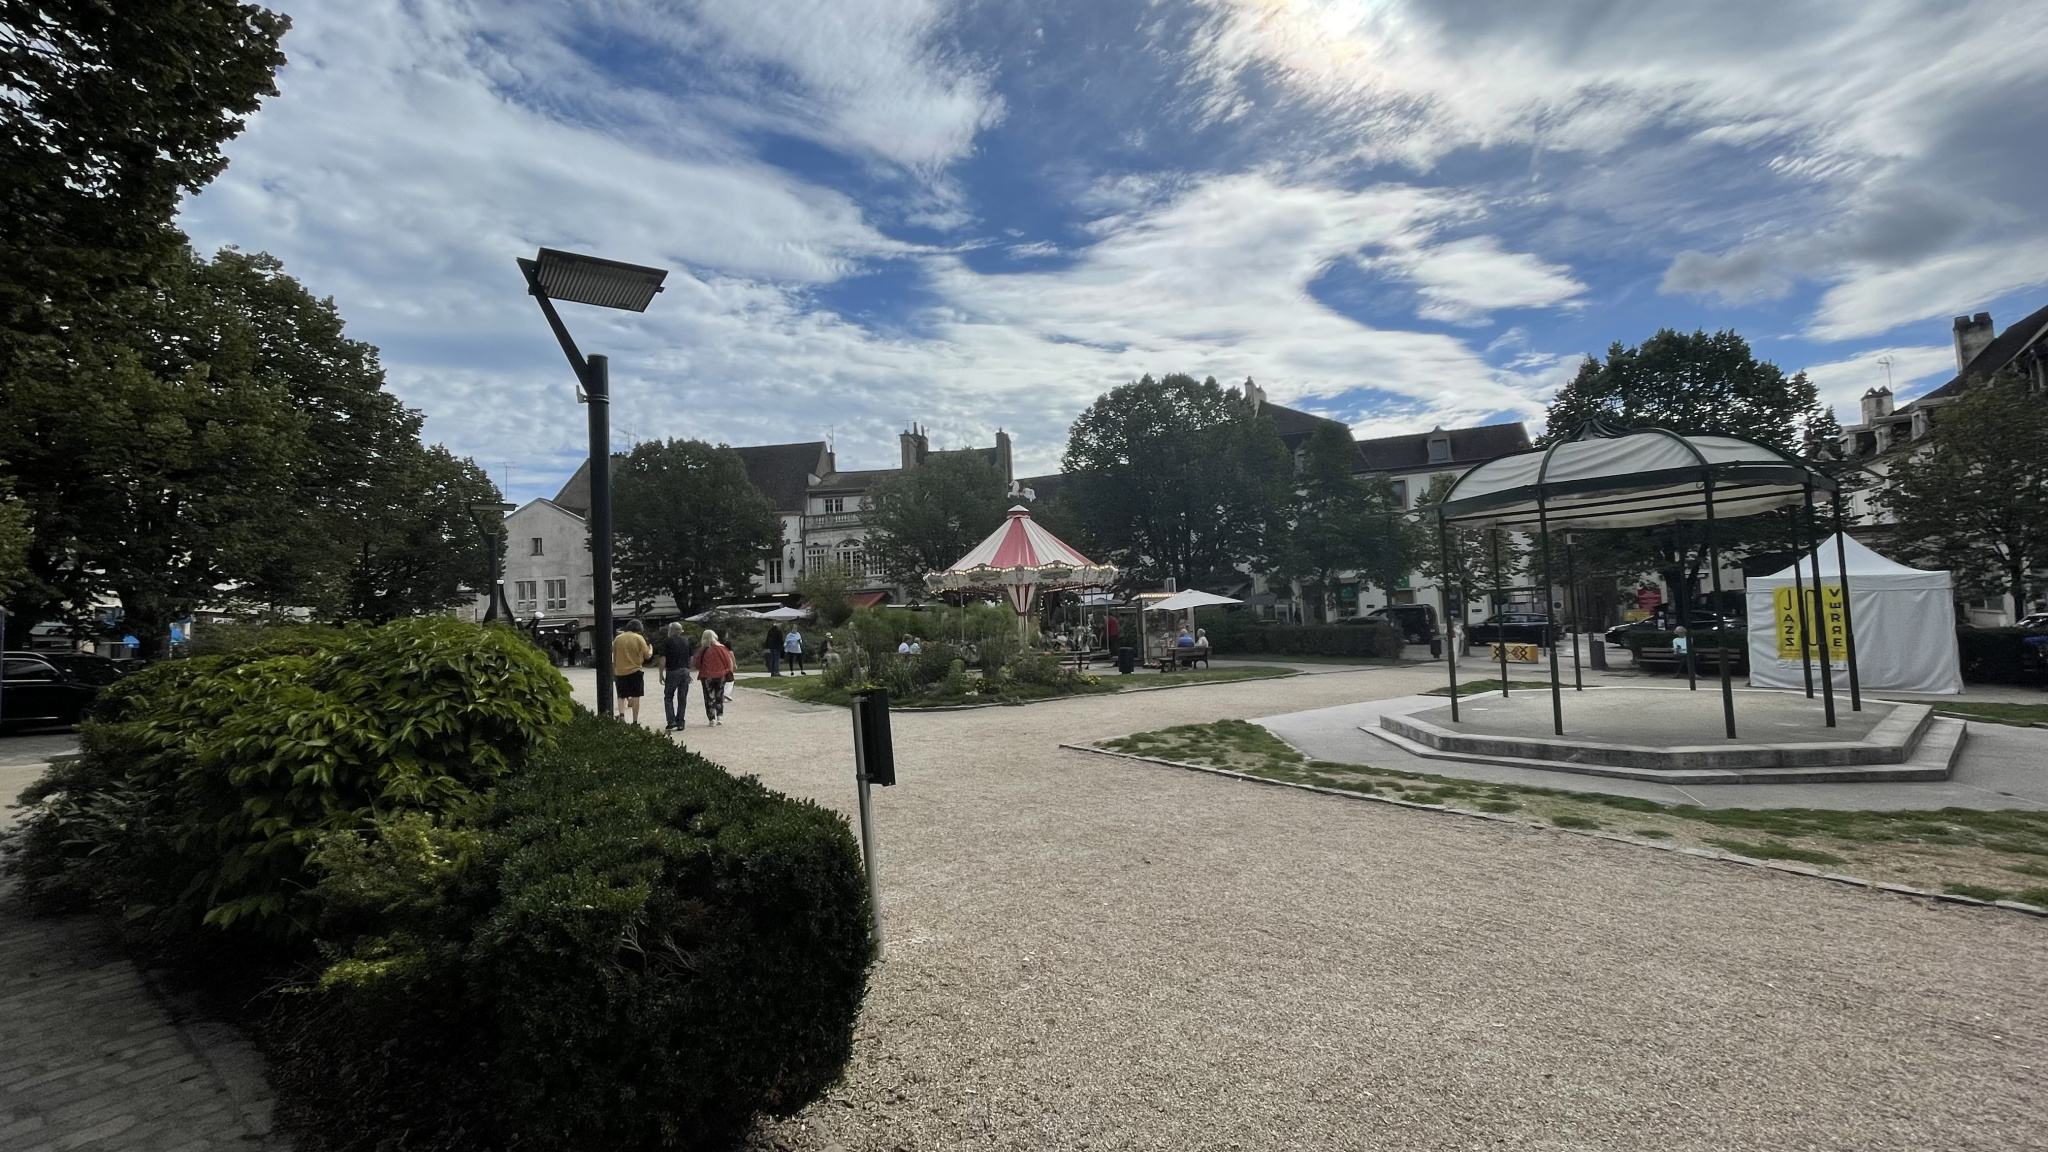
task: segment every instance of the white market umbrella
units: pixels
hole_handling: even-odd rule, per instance
[[[1239,599],[1192,589],[1176,593],[1164,599],[1146,606],[1145,611],[1184,611],[1202,607],[1243,603]]]
[[[809,610],[789,607],[784,606],[769,611],[754,613],[758,618],[766,620],[777,621],[803,619],[809,618],[812,614]]]

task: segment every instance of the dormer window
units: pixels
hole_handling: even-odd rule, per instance
[[[1428,441],[1428,462],[1433,464],[1449,462],[1451,458],[1451,448],[1448,434],[1440,426],[1431,435]]]

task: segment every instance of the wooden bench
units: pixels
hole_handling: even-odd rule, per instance
[[[1682,673],[1685,664],[1672,646],[1645,646],[1636,651],[1635,663],[1641,669],[1667,669]],[[1695,668],[1702,671],[1712,669],[1718,675],[1717,651],[1711,646],[1696,646],[1692,652]],[[1731,675],[1746,665],[1746,652],[1742,648],[1730,647],[1727,651]]]
[[[1169,672],[1181,669],[1193,669],[1198,663],[1205,668],[1209,667],[1209,650],[1200,648],[1175,646],[1167,649],[1156,665],[1161,672]]]

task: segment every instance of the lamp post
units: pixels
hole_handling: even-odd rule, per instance
[[[581,354],[553,305],[558,300],[643,313],[665,281],[665,270],[542,248],[534,259],[517,259],[529,289],[571,364],[579,383],[579,400],[589,405],[589,457],[590,501],[588,520],[592,563],[597,712],[609,716],[613,706],[613,669],[605,654],[613,633],[611,497],[609,475],[609,389],[607,356]]]
[[[501,502],[473,502],[469,508],[486,535],[491,555],[489,596],[491,602],[482,621],[488,623],[502,619],[508,623],[513,622],[513,614],[504,594],[503,563],[505,544],[503,516],[515,509],[515,504]],[[496,520],[486,519],[494,515]]]

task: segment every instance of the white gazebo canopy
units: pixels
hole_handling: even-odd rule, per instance
[[[1960,693],[1962,685],[1954,622],[1952,577],[1947,571],[1923,571],[1886,559],[1851,537],[1825,539],[1813,553],[1799,561],[1800,575],[1796,581],[1793,568],[1746,581],[1750,682],[1753,687],[1801,688],[1809,669],[1801,663],[1798,640],[1781,638],[1789,624],[1779,618],[1780,592],[1802,587],[1809,600],[1809,628],[1817,635],[1822,631],[1820,606],[1813,599],[1813,563],[1818,559],[1821,585],[1838,597],[1843,569],[1837,558],[1838,544],[1848,566],[1848,622],[1852,627],[1861,688],[1939,694]],[[1837,686],[1847,684],[1847,667],[1837,663],[1829,669]]]
[[[1575,436],[1542,449],[1504,457],[1476,467],[1455,483],[1437,513],[1450,524],[1529,529],[1544,524],[1561,529],[1628,528],[1707,519],[1711,484],[1711,515],[1718,519],[1742,517],[1803,503],[1811,490],[1833,491],[1833,479],[1775,448],[1730,435],[1686,435],[1660,428],[1619,431],[1595,421]]]

